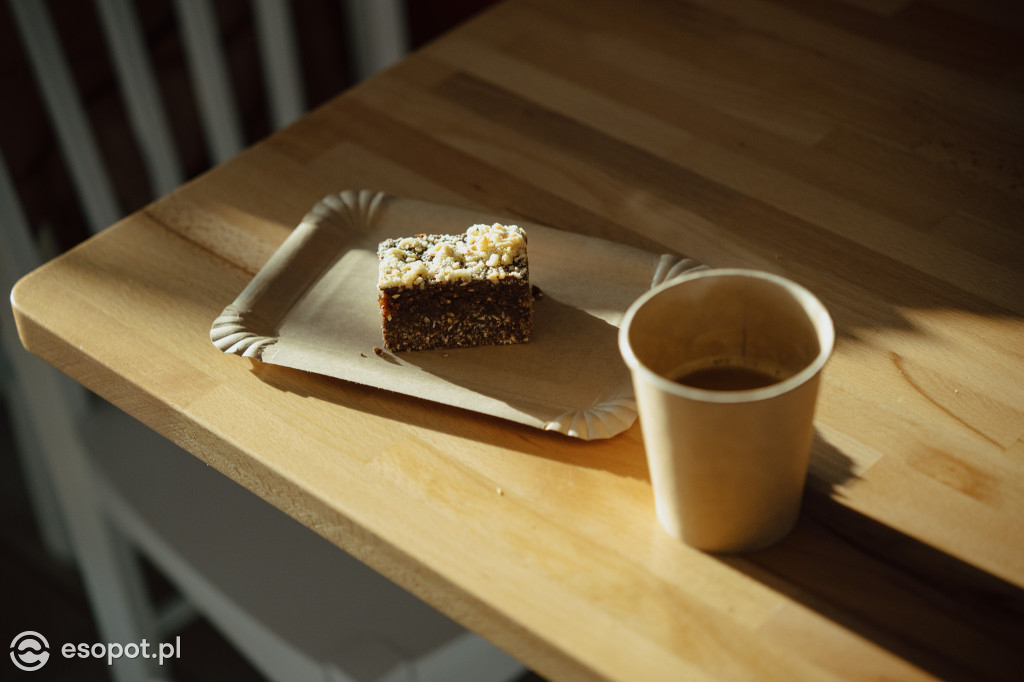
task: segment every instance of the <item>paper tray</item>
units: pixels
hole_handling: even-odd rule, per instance
[[[313,208],[235,300],[212,324],[211,339],[220,350],[269,363],[322,374],[483,413],[586,440],[611,437],[630,427],[637,417],[630,376],[617,351],[617,328],[628,306],[645,290],[669,278],[704,265],[680,256],[654,253],[527,222],[365,190],[350,190],[326,197]],[[432,351],[376,354],[373,348],[383,346],[377,295],[377,244],[385,238],[425,233],[459,233],[475,223],[516,222],[527,232],[531,284],[540,288],[544,296],[534,304],[534,333],[527,344]]]

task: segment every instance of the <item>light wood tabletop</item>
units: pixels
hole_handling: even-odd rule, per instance
[[[1011,679],[1024,668],[1024,93],[1024,28],[1007,3],[963,0],[508,0],[27,276],[13,291],[14,310],[25,347],[551,680],[824,680]],[[713,267],[750,267],[785,275],[817,293],[837,321],[838,345],[822,381],[807,493],[798,527],[781,544],[752,554],[716,557],[673,541],[657,524],[639,424],[612,438],[589,442],[422,399],[222,353],[210,342],[210,324],[265,264],[313,204],[331,192],[362,188],[506,216],[662,252],[683,253]]]

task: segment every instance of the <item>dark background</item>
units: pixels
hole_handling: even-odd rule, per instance
[[[0,1],[0,77],[4,94],[0,114],[0,147],[30,224],[52,236],[61,251],[86,236],[86,224],[8,4]],[[90,0],[38,0],[47,4],[123,210],[128,214],[148,203],[152,197],[143,163],[130,129],[98,16]],[[197,175],[211,165],[205,148],[172,0],[135,0],[134,7],[143,29],[187,178]],[[346,41],[344,0],[292,0],[308,109],[314,108],[353,84],[351,60]],[[243,117],[246,144],[256,142],[271,132],[249,0],[212,0],[239,108]],[[414,50],[458,23],[493,4],[496,0],[405,0],[410,48]]]

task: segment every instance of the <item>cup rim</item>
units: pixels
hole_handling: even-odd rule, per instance
[[[628,308],[619,327],[618,342],[620,353],[628,368],[665,392],[704,402],[717,403],[729,403],[750,402],[768,399],[789,392],[812,378],[822,370],[832,353],[835,342],[835,327],[831,316],[822,302],[805,287],[785,277],[764,271],[745,268],[720,268],[688,273],[669,279],[650,289],[635,300]],[[768,386],[752,389],[724,391],[696,388],[670,380],[646,366],[636,355],[629,341],[629,331],[636,314],[646,303],[666,290],[703,278],[729,276],[753,277],[769,281],[785,289],[798,300],[811,319],[819,338],[819,351],[816,357],[797,373],[777,383]]]

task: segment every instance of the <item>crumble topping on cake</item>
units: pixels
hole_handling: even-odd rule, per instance
[[[518,226],[495,223],[491,225],[473,225],[462,235],[420,235],[384,241],[379,247],[380,264],[378,286],[384,288],[423,286],[428,282],[451,282],[475,280],[489,280],[493,282],[509,277],[523,278],[526,270],[526,239],[524,231]]]
[[[519,226],[496,223],[491,225],[473,225],[462,234],[437,234],[388,239],[378,245],[378,301],[381,313],[384,347],[391,351],[444,349],[497,344],[526,343],[533,328],[532,292],[530,284],[525,232]]]

